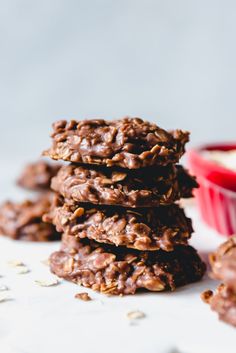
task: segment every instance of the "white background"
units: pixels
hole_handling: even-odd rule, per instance
[[[1,137],[0,141],[1,159],[13,158],[17,154],[19,159],[36,157],[48,144],[47,137],[49,133],[51,122],[59,118],[68,118],[101,117],[112,118],[127,115],[136,115],[154,121],[167,128],[177,127],[191,130],[193,143],[215,140],[235,139],[236,113],[235,95],[236,61],[236,3],[232,0],[158,0],[50,0],[32,1],[0,0],[0,109]]]

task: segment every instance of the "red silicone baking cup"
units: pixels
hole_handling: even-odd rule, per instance
[[[197,177],[197,180],[200,186],[195,192],[197,202],[202,218],[208,225],[216,230],[220,234],[229,236],[236,233],[236,172],[232,171],[204,158],[203,151],[212,150],[221,150],[225,151],[230,150],[236,150],[236,143],[227,143],[225,144],[216,144],[203,146],[197,149],[193,149],[188,152],[188,165],[191,173]]]

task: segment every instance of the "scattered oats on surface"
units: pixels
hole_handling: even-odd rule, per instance
[[[90,301],[92,300],[90,296],[89,297],[88,293],[84,292],[82,293],[77,293],[75,296],[76,299],[79,299],[85,301]]]
[[[41,260],[41,263],[45,265],[45,266],[49,266],[49,259],[43,259],[45,260]]]
[[[10,299],[9,295],[5,293],[1,293],[0,296],[0,303],[1,303]]]
[[[8,265],[11,267],[15,268],[17,274],[25,274],[30,272],[29,268],[21,261],[19,260],[10,260],[12,261],[8,261]]]
[[[138,310],[136,311],[132,311],[128,313],[127,314],[127,318],[130,320],[135,320],[142,319],[146,317],[146,314]]]
[[[25,265],[22,261],[18,260],[11,260],[7,262],[8,265],[12,267],[25,266]]]
[[[30,272],[29,268],[27,266],[23,265],[21,266],[17,266],[16,269],[16,273],[19,274],[26,274]]]
[[[10,289],[5,285],[0,285],[0,292],[7,291]]]
[[[49,279],[45,280],[35,280],[35,283],[40,286],[45,287],[55,286],[59,284],[60,283],[59,280],[55,279]]]

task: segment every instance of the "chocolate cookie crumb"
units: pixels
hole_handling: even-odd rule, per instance
[[[88,293],[84,292],[82,293],[77,293],[75,296],[76,299],[79,299],[85,301],[90,301],[92,300],[90,296],[89,297]]]
[[[213,291],[211,290],[207,290],[202,293],[201,294],[201,298],[205,303],[209,304],[210,301],[213,295]]]

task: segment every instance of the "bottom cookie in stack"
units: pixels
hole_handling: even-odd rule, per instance
[[[218,313],[219,319],[236,327],[236,235],[225,242],[219,247],[215,253],[211,254],[209,258],[212,270],[212,277],[216,279],[220,280],[224,283],[217,288],[215,293],[209,290],[202,293],[202,298],[205,302],[209,304],[212,310]]]
[[[174,251],[168,252],[162,250],[154,251],[140,251],[133,249],[129,249],[123,246],[117,247],[114,245],[100,244],[87,238],[78,240],[75,236],[71,236],[63,233],[61,250],[53,253],[50,258],[50,268],[53,273],[62,278],[107,294],[121,295],[126,294],[133,294],[138,290],[145,289],[151,291],[156,291],[173,290],[180,286],[185,285],[200,280],[205,272],[205,264],[202,262],[195,249],[190,246],[179,245],[175,247]]]

